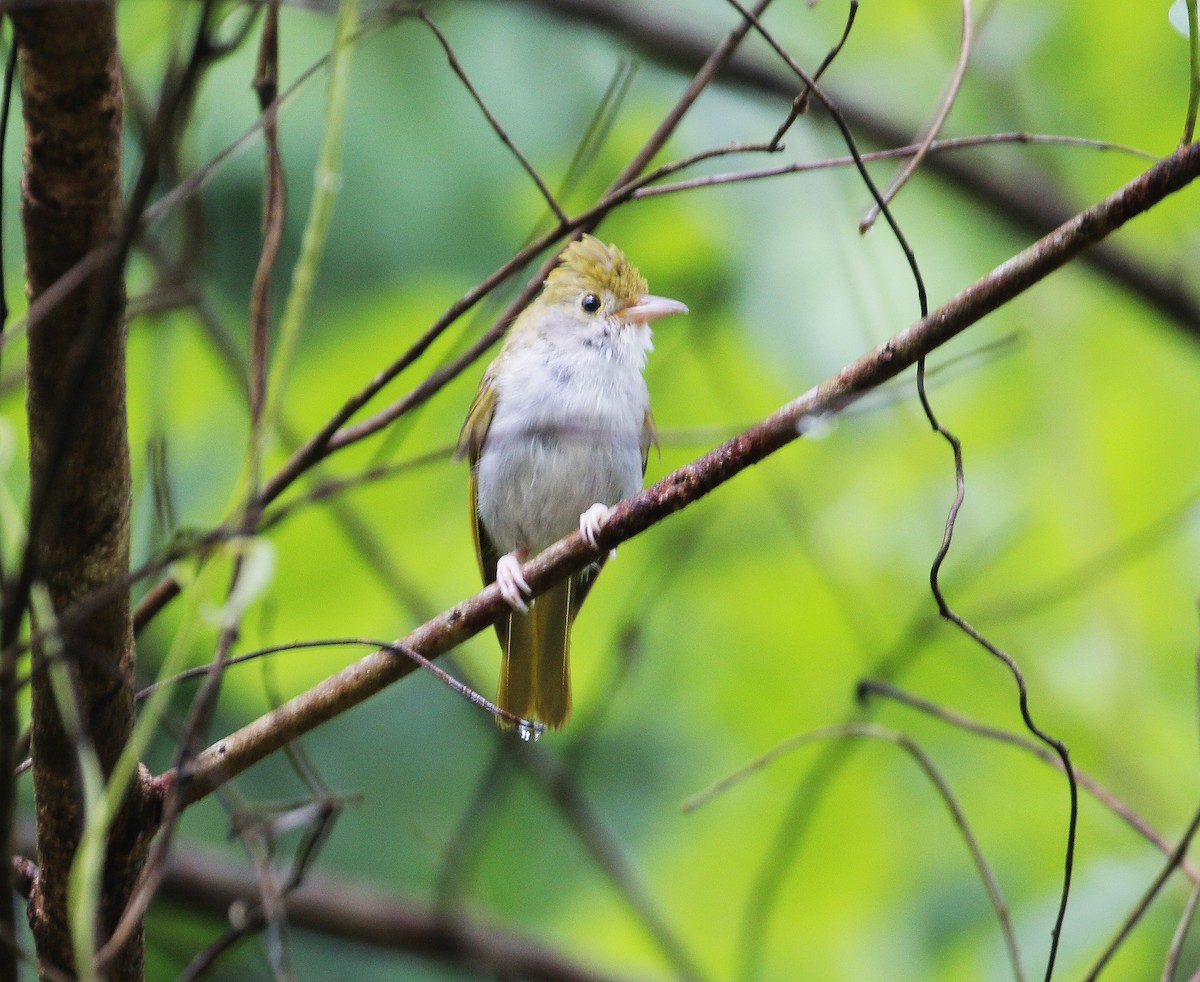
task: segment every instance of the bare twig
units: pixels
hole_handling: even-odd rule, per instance
[[[418,8],[417,17],[427,25],[434,34],[442,48],[452,69],[487,120],[492,129],[532,180],[551,210],[562,225],[569,225],[569,219],[548,186],[527,158],[514,143],[502,125],[490,110],[473,84],[445,35],[423,8]]]
[[[962,0],[962,32],[959,56],[945,96],[924,138],[919,142],[917,150],[908,159],[883,193],[884,201],[890,202],[923,161],[935,139],[942,129],[956,98],[965,74],[970,55],[973,36],[973,16],[971,0]],[[872,204],[859,226],[859,232],[864,233],[870,230],[878,216],[879,210],[877,204]]]
[[[943,538],[930,569],[929,581],[940,615],[1006,667],[1017,685],[1019,709],[1026,728],[1059,756],[1067,780],[1069,796],[1069,807],[1060,901],[1052,931],[1045,975],[1046,982],[1052,977],[1069,898],[1075,857],[1075,843],[1078,813],[1078,787],[1066,744],[1035,723],[1028,705],[1028,690],[1024,675],[1015,659],[975,628],[948,603],[940,584],[940,570],[950,551],[958,515],[965,498],[965,480],[961,440],[940,422],[931,405],[924,383],[925,359],[923,354],[917,361],[917,390],[923,410],[931,426],[950,446],[953,454],[956,492],[946,520]]]
[[[278,84],[279,44],[278,23],[279,1],[273,0],[267,6],[253,86],[260,105],[266,160],[264,183],[262,229],[263,244],[251,291],[250,310],[250,367],[249,401],[252,436],[251,443],[257,453],[261,452],[262,415],[266,400],[269,326],[270,322],[270,294],[274,269],[282,243],[286,210],[286,188],[282,160],[278,145]]]
[[[918,743],[905,734],[868,723],[851,723],[807,732],[784,741],[743,767],[686,800],[683,806],[685,811],[695,810],[728,791],[731,787],[764,768],[776,759],[799,747],[810,743],[847,738],[878,740],[893,744],[909,754],[928,778],[947,809],[970,854],[998,920],[1015,979],[1023,981],[1024,975],[1007,905],[975,835],[957,798],[934,762]]]
[[[841,410],[1036,283],[1130,220],[1194,179],[1200,171],[1200,145],[1192,145],[1172,155],[1008,261],[928,315],[750,429],[617,506],[599,536],[599,549],[607,550],[674,513],[801,435],[810,422]],[[411,662],[383,649],[369,655],[209,748],[196,761],[188,782],[187,801],[199,800],[229,778],[273,752],[293,737],[323,723],[409,673]],[[483,629],[508,610],[494,584],[409,633],[400,643],[432,660]],[[574,533],[526,564],[524,575],[536,594],[590,562],[596,554]],[[172,771],[157,779],[160,794],[178,779]]]
[[[4,162],[12,94],[17,58],[17,44],[10,43],[5,66],[2,97],[0,97],[0,165]],[[3,245],[0,241],[0,335],[2,335],[7,325],[9,310],[7,299]],[[3,571],[3,567],[0,563],[0,575]]]
[[[788,115],[778,128],[769,143],[771,149],[780,148],[783,138],[799,116],[806,112],[809,104],[810,89],[806,84],[794,99]],[[858,11],[858,0],[851,0],[848,8],[847,19],[841,37],[835,45],[827,54],[813,74],[814,80],[819,80],[825,71],[841,51],[849,37]]]
[[[703,92],[726,66],[749,31],[755,18],[762,14],[770,4],[771,0],[758,0],[751,15],[743,10],[743,19],[714,47],[709,50],[686,89],[676,104],[664,117],[640,150],[634,156],[613,182],[610,188],[615,189],[627,183],[641,173],[655,155],[661,150],[684,116]]]
[[[1196,832],[1200,829],[1200,810],[1197,810],[1176,847],[1172,852],[1167,861],[1122,923],[1114,936],[1084,978],[1089,982],[1097,978],[1136,925],[1141,919],[1167,880],[1182,861]]]
[[[729,173],[707,175],[666,183],[649,185],[649,181],[642,181],[632,195],[635,200],[695,189],[827,169],[855,166],[855,159],[851,154]],[[1006,132],[934,140],[929,149],[930,154],[1007,143],[1060,145],[1121,152],[1152,161],[1162,159],[1156,155],[1121,144],[1085,138],[1020,132]],[[909,157],[918,151],[920,144],[910,144],[902,147],[860,153],[860,159],[865,162]],[[730,152],[762,149],[756,145],[730,148]]]
[[[326,479],[316,483],[303,494],[289,498],[286,503],[277,506],[264,515],[258,526],[259,533],[266,532],[289,518],[303,508],[335,498],[345,492],[377,481],[388,480],[399,475],[436,464],[447,464],[453,455],[453,446],[444,446],[426,452],[409,459],[387,464],[379,464],[347,477]]]
[[[1181,148],[1194,140],[1198,107],[1200,107],[1200,17],[1197,0],[1185,0],[1185,7],[1188,25],[1189,63],[1189,92],[1183,132],[1180,143]]]
[[[926,287],[914,252],[865,165],[847,121],[840,108],[796,60],[772,33],[765,28],[757,12],[752,13],[738,0],[725,0],[740,12],[794,74],[804,82],[807,91],[812,93],[828,112],[839,130],[861,179],[887,223],[909,266],[917,293],[919,311],[923,318],[929,313]]]
[[[1011,169],[1001,172],[948,154],[928,157],[925,168],[985,208],[1006,227],[1039,237],[1068,220],[1076,209],[1050,191],[1042,175],[1031,169]],[[689,72],[704,61],[711,49],[711,41],[696,29],[657,18],[646,5],[619,4],[609,0],[515,0],[576,22],[582,22],[613,35],[661,65]],[[1136,294],[1194,340],[1200,338],[1200,301],[1190,280],[1154,266],[1108,242],[1088,253],[1082,261],[1111,283]],[[718,81],[756,93],[793,97],[796,89],[791,75],[768,68],[747,57],[734,57],[723,68]],[[907,143],[910,135],[904,124],[839,94],[836,100],[854,131],[879,146],[899,146]]]
[[[619,978],[571,961],[568,957],[497,926],[486,925],[383,894],[367,886],[311,875],[305,883],[281,897],[289,924],[320,934],[412,954],[452,965],[473,967],[498,976],[553,982],[620,982]],[[256,877],[240,869],[193,851],[171,857],[160,895],[165,902],[219,917],[236,904],[248,926],[265,924]]]
[[[511,724],[520,724],[539,734],[545,729],[544,724],[527,720],[497,706],[481,694],[413,650],[376,639],[366,638],[324,638],[271,645],[226,658],[220,669],[225,670],[236,665],[258,660],[271,655],[289,651],[344,646],[356,646],[387,650],[411,660],[430,673],[455,693],[499,719]],[[138,701],[142,700],[154,691],[165,686],[173,686],[188,680],[208,677],[218,670],[218,666],[207,664],[188,669],[169,678],[161,679],[141,689],[137,694]]]
[[[1061,771],[1063,767],[1061,757],[1041,743],[1003,729],[982,724],[963,715],[908,693],[888,683],[872,679],[860,681],[857,691],[860,702],[875,694],[896,701],[967,732],[1020,748]],[[1173,846],[1123,800],[1093,778],[1073,765],[1076,782],[1099,802],[1165,855],[1170,855]],[[1185,859],[1181,864],[1181,869],[1195,884],[1200,885],[1200,871]]]
[[[1189,929],[1196,913],[1197,908],[1200,904],[1200,885],[1196,885],[1192,890],[1181,914],[1166,957],[1162,977],[1162,982],[1173,982]]]

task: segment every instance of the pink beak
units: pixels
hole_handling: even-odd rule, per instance
[[[687,313],[689,308],[681,302],[668,298],[651,295],[644,295],[620,311],[620,316],[627,320],[639,323],[645,323],[667,315]]]

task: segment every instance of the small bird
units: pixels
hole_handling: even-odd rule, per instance
[[[640,490],[655,433],[643,371],[652,343],[649,322],[665,315],[688,312],[684,303],[648,294],[646,280],[616,247],[586,235],[566,247],[538,297],[515,319],[498,354],[484,374],[459,437],[455,458],[470,460],[470,497],[477,556],[485,583],[497,582],[513,613],[495,624],[503,656],[497,704],[512,714],[559,729],[570,714],[569,633],[574,620],[603,563],[603,558],[530,601],[531,593],[520,564],[577,528],[592,546],[613,505]],[[535,739],[536,731],[522,725],[520,736]]]

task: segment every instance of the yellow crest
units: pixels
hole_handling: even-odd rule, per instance
[[[553,301],[589,291],[610,293],[621,303],[630,303],[647,292],[647,281],[615,245],[606,246],[597,238],[585,234],[582,238],[569,244],[561,255],[560,263],[548,276],[545,282],[544,297]]]

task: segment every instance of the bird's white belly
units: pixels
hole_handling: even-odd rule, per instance
[[[639,490],[642,483],[641,414],[634,425],[631,412],[617,416],[576,417],[568,422],[550,415],[530,424],[522,413],[506,414],[498,408],[477,466],[477,486],[480,517],[497,550],[504,553],[518,548],[534,554],[579,527],[580,515],[596,502],[610,506]],[[512,415],[523,417],[513,423]]]

